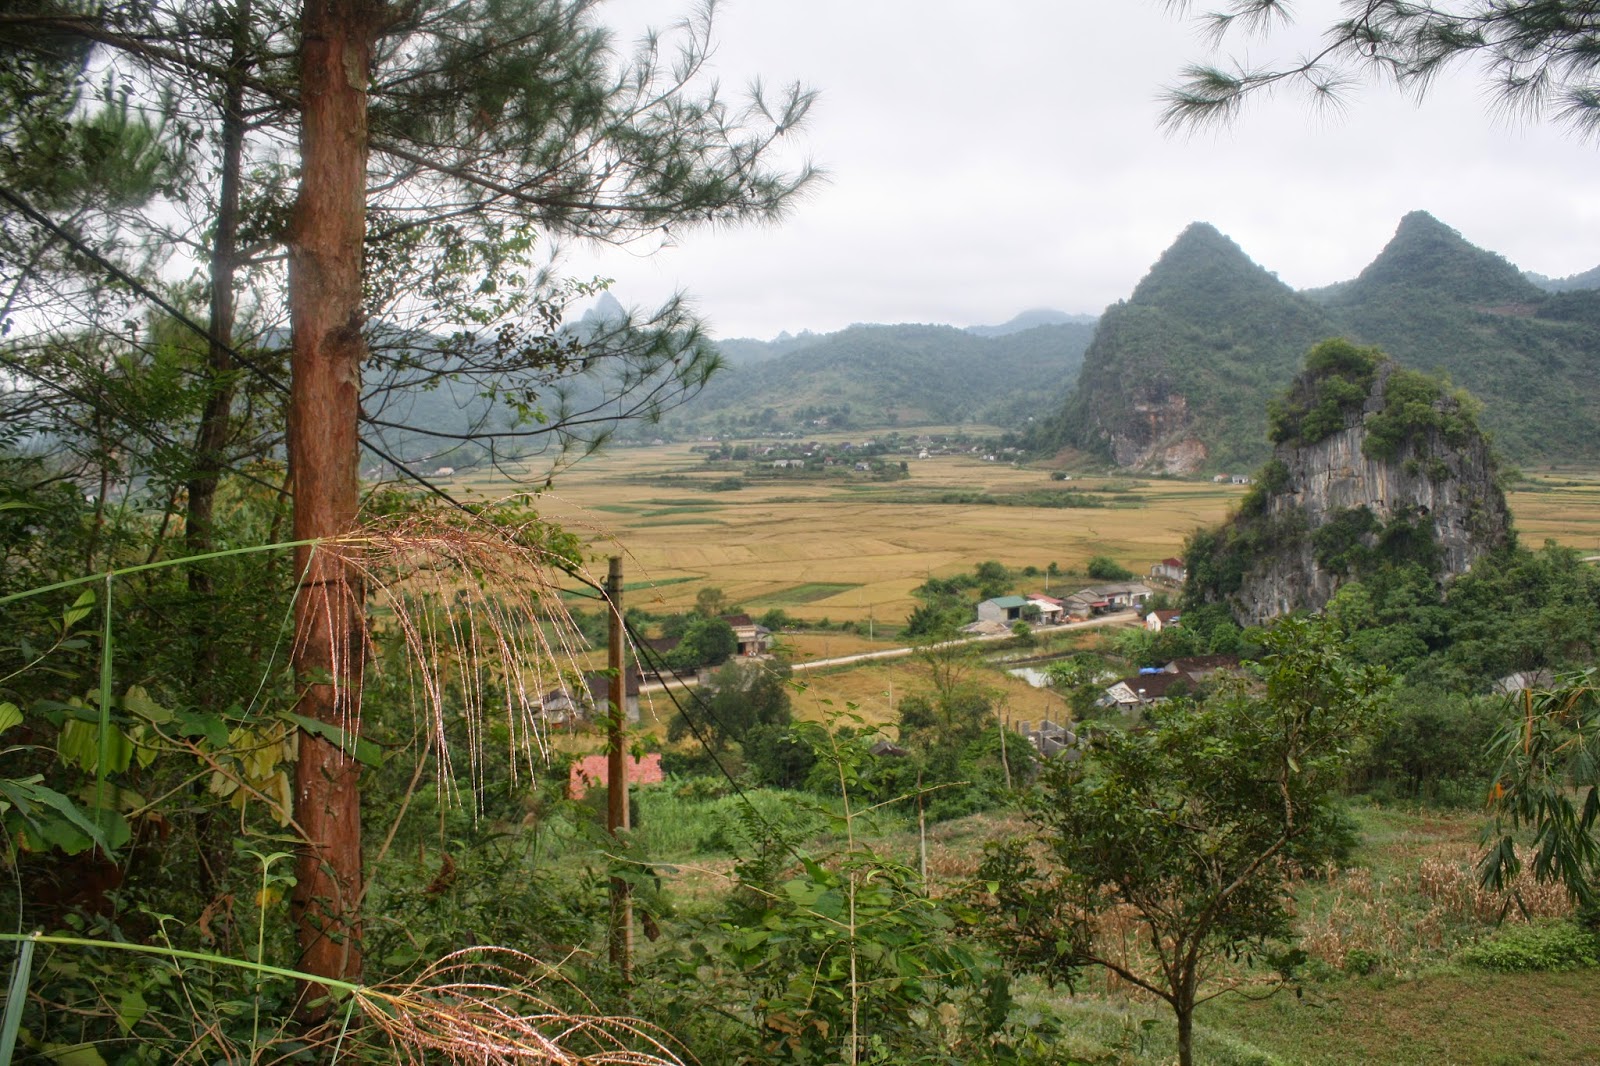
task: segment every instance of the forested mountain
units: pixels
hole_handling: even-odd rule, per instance
[[[1080,385],[1035,441],[1042,448],[1072,445],[1099,452],[1120,465],[1176,471],[1249,467],[1267,458],[1264,399],[1287,386],[1310,344],[1335,334],[1378,346],[1408,365],[1446,376],[1485,402],[1482,421],[1506,456],[1520,460],[1600,458],[1600,292],[1584,289],[1555,294],[1541,289],[1500,256],[1477,248],[1427,213],[1414,211],[1402,220],[1392,240],[1356,279],[1298,295],[1254,263],[1233,242],[1203,223],[1192,226],[1169,248],[1127,302],[1108,310],[1086,357]]]
[[[1113,458],[1118,464],[1187,473],[1208,466],[1251,465],[1265,456],[1266,401],[1293,377],[1311,344],[1337,331],[1323,310],[1257,265],[1233,242],[1208,224],[1198,223],[1187,228],[1140,283],[1129,300],[1107,309],[1086,356],[1078,385],[1061,412],[1040,434],[1045,445],[1069,444]]]
[[[1600,293],[1589,290],[1550,295],[1533,284],[1505,259],[1476,248],[1425,212],[1406,215],[1390,243],[1349,287],[1335,294],[1327,307],[1349,336],[1378,346],[1410,366],[1447,375],[1485,403],[1482,421],[1503,453],[1517,460],[1600,457],[1600,309]]]
[[[832,427],[902,425],[1027,418],[1028,409],[1043,416],[1076,379],[1094,324],[1071,322],[1043,325],[990,338],[944,325],[857,325],[832,334],[789,339],[786,353],[762,359],[742,347],[724,348],[730,363],[695,400],[672,414],[663,425],[668,432],[767,431],[797,430],[819,422]]]

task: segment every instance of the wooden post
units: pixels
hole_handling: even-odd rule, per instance
[[[624,747],[626,708],[625,634],[622,601],[623,586],[621,557],[614,556],[609,559],[607,590],[610,612],[608,651],[609,684],[607,830],[622,844],[630,825],[627,766]],[[614,876],[610,879],[611,911],[610,958],[625,983],[631,981],[633,929],[630,885],[625,878]]]
[[[1013,790],[1013,786],[1008,757],[1007,746],[1007,734],[1009,730],[1009,719],[1007,715],[1001,719],[1000,741],[1002,766],[1004,771],[1006,786],[1008,792]]]
[[[922,789],[923,779],[923,771],[919,770],[917,781],[918,822],[919,842],[919,871],[925,897],[931,895],[931,889],[928,878],[926,825],[925,816],[924,794]]]

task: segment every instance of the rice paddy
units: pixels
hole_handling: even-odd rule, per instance
[[[916,604],[910,590],[928,578],[968,571],[978,562],[992,558],[1018,570],[1031,566],[1042,574],[1052,562],[1065,572],[1080,571],[1090,557],[1107,554],[1137,572],[1178,551],[1190,530],[1220,520],[1244,489],[1207,482],[1087,478],[1053,483],[1049,472],[955,455],[908,461],[910,477],[898,481],[761,479],[709,499],[706,487],[738,471],[711,466],[686,443],[646,448],[622,448],[588,459],[559,475],[537,504],[545,516],[582,536],[596,557],[621,553],[628,583],[650,582],[653,587],[630,596],[630,603],[654,611],[683,609],[707,584],[722,588],[729,602],[756,613],[779,606],[797,619],[899,624]],[[1089,508],[990,506],[926,502],[941,492],[973,492],[1003,496],[1054,489],[1105,495],[1114,505]],[[514,490],[507,482],[467,477],[454,487],[490,499]]]
[[[752,478],[738,491],[709,491],[740,472],[740,468],[707,463],[690,443],[649,447],[619,447],[562,471],[537,503],[544,516],[580,535],[596,558],[621,553],[632,604],[655,612],[684,610],[702,587],[717,586],[731,603],[755,613],[779,607],[799,620],[898,625],[916,604],[910,591],[927,578],[966,572],[978,561],[995,559],[1014,569],[1037,567],[1039,591],[1052,584],[1043,574],[1052,562],[1068,574],[1080,574],[1088,558],[1104,554],[1139,574],[1163,558],[1179,553],[1189,532],[1221,521],[1246,489],[1207,481],[1089,477],[1053,482],[1050,470],[983,461],[975,455],[908,460],[909,478],[887,482],[846,476],[824,479]],[[1600,474],[1532,474],[1514,486],[1509,499],[1524,543],[1535,547],[1547,538],[1587,551],[1600,552]],[[1053,491],[1079,493],[1107,504],[1094,507],[1000,506],[935,502],[941,493],[1012,497]],[[490,499],[516,491],[508,481],[466,475],[453,486],[460,491]],[[1054,588],[1083,584],[1082,577],[1060,577]]]

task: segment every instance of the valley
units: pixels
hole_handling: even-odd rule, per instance
[[[748,482],[735,492],[709,489],[729,475],[685,443],[613,448],[572,466],[537,501],[541,514],[582,537],[596,560],[622,553],[634,603],[655,611],[689,609],[701,587],[721,587],[730,601],[756,612],[778,607],[797,619],[882,625],[892,634],[916,603],[910,590],[930,576],[946,576],[991,558],[1013,569],[1058,567],[1080,583],[1083,563],[1104,554],[1139,574],[1164,557],[1179,554],[1190,531],[1218,523],[1245,493],[1247,487],[1198,479],[1089,476],[1054,482],[1051,469],[957,456],[907,460],[909,478],[883,483],[840,478],[798,482]],[[1600,552],[1600,473],[1575,469],[1530,472],[1507,486],[1508,499],[1522,543],[1535,548],[1548,539],[1587,553]],[[1104,508],[1055,508],[922,502],[933,493],[1015,494],[1064,488],[1106,498]],[[450,483],[452,490],[480,500],[495,500],[518,490],[509,480],[471,473]],[[824,441],[864,440],[871,434],[834,435]]]

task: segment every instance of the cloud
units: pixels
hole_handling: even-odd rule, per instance
[[[812,153],[832,176],[779,227],[679,234],[677,245],[650,255],[581,253],[571,261],[616,278],[619,298],[641,304],[687,289],[723,336],[835,329],[856,321],[1000,322],[1031,305],[1094,313],[1126,294],[1189,221],[1209,220],[1290,285],[1307,288],[1351,277],[1382,248],[1404,212],[1421,208],[1522,267],[1560,276],[1596,266],[1594,150],[1547,126],[1512,127],[1490,115],[1470,69],[1440,83],[1420,107],[1383,85],[1360,89],[1342,116],[1316,115],[1291,96],[1257,103],[1230,130],[1173,138],[1157,130],[1157,92],[1204,47],[1156,2],[1072,4],[1006,0],[982,6],[910,0],[734,0],[720,5],[715,72],[725,86],[744,85],[760,73],[771,85],[800,79],[824,94],[798,151]],[[676,0],[624,0],[599,9],[627,34],[682,13]],[[1301,47],[1339,10],[1332,0],[1301,5]]]

